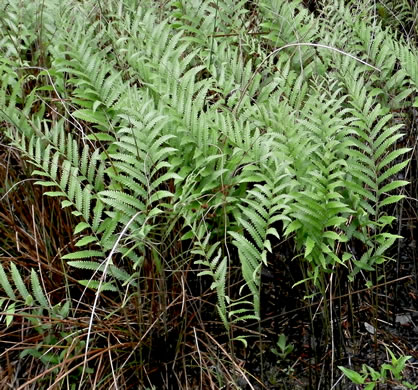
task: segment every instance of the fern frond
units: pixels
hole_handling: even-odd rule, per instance
[[[291,184],[285,171],[283,165],[273,165],[272,167],[262,166],[262,171],[266,180],[265,184],[256,184],[255,187],[247,192],[247,199],[244,199],[246,206],[240,206],[243,215],[237,218],[240,225],[249,236],[249,239],[241,233],[234,231],[228,231],[233,239],[233,244],[237,247],[241,264],[242,274],[246,285],[249,289],[253,298],[253,309],[255,317],[260,317],[260,277],[261,267],[267,265],[267,254],[272,251],[270,240],[270,236],[280,237],[277,231],[272,225],[279,220],[288,220],[286,213],[289,211],[287,203],[289,199],[285,194],[285,192]],[[237,314],[241,313],[238,309]]]
[[[46,297],[36,272],[33,268],[31,271],[31,283],[33,294],[37,301],[43,309],[44,308],[49,308],[50,306],[47,297]]]
[[[94,290],[98,290],[100,286],[100,292],[104,291],[117,292],[119,291],[117,287],[111,282],[108,282],[102,283],[98,281],[94,280],[79,280],[78,283],[87,288],[93,289]]]
[[[10,263],[11,271],[11,276],[18,291],[22,298],[26,301],[30,296],[30,294],[26,287],[26,286],[18,269],[15,264],[12,262]]]
[[[0,284],[2,288],[9,298],[13,300],[16,300],[16,296],[10,283],[7,275],[1,263],[0,264]]]

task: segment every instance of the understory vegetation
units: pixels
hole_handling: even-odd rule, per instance
[[[413,1],[285,0],[67,0],[1,0],[0,5],[0,383],[1,389],[349,389],[353,381],[360,388],[412,388],[417,379],[418,337],[416,234],[418,77],[418,10]]]

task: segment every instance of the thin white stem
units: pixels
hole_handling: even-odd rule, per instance
[[[365,65],[366,65],[379,72],[382,70],[353,55],[344,51],[331,46],[326,45],[307,42],[303,42],[301,43],[293,43],[287,44],[275,50],[268,55],[259,65],[254,72],[252,76],[245,86],[241,93],[240,99],[239,100],[233,111],[234,114],[236,114],[241,104],[245,94],[253,81],[255,77],[259,72],[266,61],[283,50],[290,47],[299,47],[303,46],[323,48],[334,51],[341,54],[345,55]]]
[[[127,230],[132,223],[135,219],[142,211],[138,211],[135,215],[133,215],[122,231],[119,235],[114,245],[113,246],[111,251],[105,261],[105,266],[96,292],[92,310],[90,318],[89,323],[86,342],[85,354],[82,373],[79,384],[79,389],[83,388],[82,387],[82,381],[84,376],[87,363],[87,355],[89,344],[92,326],[93,326],[94,316],[101,291],[100,291],[103,283],[106,277],[107,271],[113,255],[116,250],[121,239],[125,234]]]

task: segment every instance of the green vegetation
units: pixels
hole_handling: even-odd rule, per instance
[[[400,384],[392,381],[387,378],[387,373],[390,372],[393,376],[395,380],[400,382],[405,388],[414,389],[418,387],[417,385],[413,385],[406,381],[402,381],[402,372],[405,368],[406,362],[413,357],[411,356],[404,356],[397,358],[390,349],[386,349],[391,358],[391,364],[383,364],[379,372],[364,363],[360,374],[352,370],[343,367],[339,367],[342,372],[354,383],[362,385],[365,385],[364,390],[371,390],[375,389],[378,383],[391,383]]]
[[[345,379],[337,384],[338,366],[346,366],[341,310],[346,304],[352,333],[358,328],[352,295],[356,289],[376,290],[385,285],[394,245],[402,234],[399,220],[408,191],[415,145],[412,133],[418,105],[417,9],[406,0],[373,2],[343,1],[260,0],[116,1],[79,0],[5,1],[0,2],[0,131],[2,160],[0,170],[0,281],[1,341],[6,347],[0,354],[1,378],[13,388],[26,389],[36,382],[36,388],[90,389],[129,388],[273,388],[286,388],[286,380],[295,375],[300,348],[279,329],[274,329],[270,345],[266,333],[264,297],[268,288],[262,274],[279,268],[295,296],[309,308],[308,328],[315,339],[319,314],[322,332],[310,358],[332,366],[328,373],[309,374],[310,382],[346,387]],[[288,368],[264,374],[263,360],[271,353],[277,368],[283,360]],[[255,354],[261,366],[257,374],[245,356]],[[380,300],[372,294],[375,329]],[[281,280],[273,277],[274,289],[281,288]],[[363,373],[374,377],[370,366]],[[349,378],[353,370],[341,368]]]

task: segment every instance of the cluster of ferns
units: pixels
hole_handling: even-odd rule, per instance
[[[262,0],[250,7],[247,1],[170,1],[156,8],[151,1],[109,1],[99,7],[91,2],[44,0],[42,20],[32,17],[39,12],[35,1],[23,9],[11,3],[1,11],[4,28],[0,31],[0,111],[2,137],[32,165],[36,184],[45,187],[44,196],[56,197],[75,216],[72,250],[61,257],[72,268],[85,270],[86,278],[77,282],[100,292],[119,292],[123,300],[142,287],[145,266],[152,264],[161,276],[192,264],[200,278],[210,278],[217,297],[216,310],[227,329],[233,322],[260,318],[260,270],[278,259],[279,242],[291,240],[297,258],[305,268],[305,283],[313,294],[325,290],[329,276],[339,267],[346,267],[351,281],[360,273],[371,271],[387,260],[386,252],[399,237],[391,232],[393,204],[401,201],[410,150],[404,141],[404,123],[412,108],[418,84],[418,57],[408,41],[364,5],[347,5],[342,1],[323,1],[319,17],[309,12],[300,1]],[[26,288],[19,271],[12,261],[10,269],[0,264],[0,283],[9,312],[8,323],[12,322],[14,308],[35,304],[52,312],[68,313],[68,307],[52,308],[35,269],[31,275],[32,293]],[[231,275],[239,267],[239,288],[230,289]],[[25,52],[40,43],[39,57],[27,59]],[[361,253],[352,250],[353,242],[360,243]],[[299,44],[279,51],[282,46],[293,43]],[[33,28],[42,22],[42,30]]]

